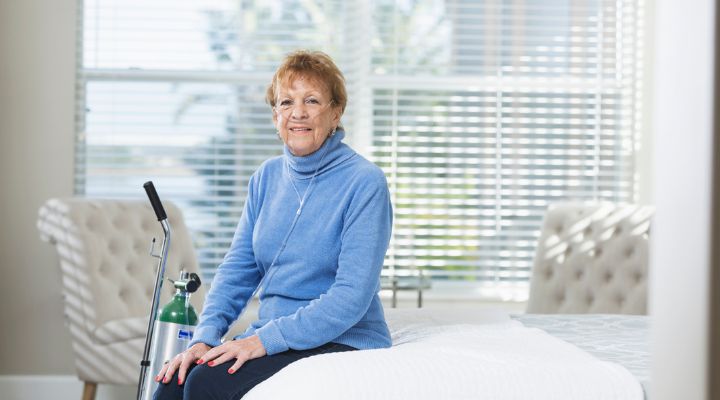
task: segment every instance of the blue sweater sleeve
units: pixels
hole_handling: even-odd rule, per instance
[[[223,261],[216,271],[211,288],[206,297],[198,325],[189,346],[199,342],[205,343],[211,346],[218,346],[222,337],[227,331],[229,327],[238,317],[247,304],[261,278],[260,272],[255,260],[252,244],[252,237],[254,225],[256,218],[255,180],[256,176],[252,176],[248,188],[248,193],[243,212],[235,232],[231,246]]]
[[[290,348],[298,350],[313,348],[329,342],[342,334],[357,323],[366,313],[377,290],[381,270],[390,238],[392,219],[392,209],[386,180],[381,170],[377,170],[366,186],[356,190],[347,210],[340,239],[341,245],[335,282],[328,291],[298,310],[294,314],[274,319],[256,331],[268,354],[271,355],[285,351]]]

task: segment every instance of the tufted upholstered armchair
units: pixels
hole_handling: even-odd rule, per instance
[[[137,385],[153,290],[157,260],[149,255],[150,240],[157,238],[156,252],[160,251],[163,235],[161,227],[148,201],[128,201],[69,198],[48,200],[40,209],[37,226],[43,239],[54,244],[60,262],[66,326],[70,331],[77,375],[85,384],[82,399],[93,400],[98,383]],[[177,279],[180,268],[197,273],[198,267],[190,236],[179,209],[169,201],[164,202],[172,233],[165,278]],[[204,285],[193,296],[191,301],[199,314],[205,295]],[[160,307],[169,301],[173,291],[170,284],[164,284]]]
[[[536,252],[531,280],[527,313],[600,313],[647,314],[647,284],[649,228],[654,209],[649,206],[619,206],[608,204],[596,205],[562,204],[550,208],[546,214]]]

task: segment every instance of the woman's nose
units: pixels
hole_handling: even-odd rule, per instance
[[[291,118],[300,119],[306,118],[308,115],[306,106],[302,103],[300,103],[292,107],[291,114]]]

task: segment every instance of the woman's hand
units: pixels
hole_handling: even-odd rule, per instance
[[[174,358],[164,365],[158,374],[155,378],[156,382],[160,382],[161,378],[163,383],[168,383],[173,376],[176,370],[178,370],[178,385],[182,385],[185,380],[186,374],[189,367],[193,362],[199,364],[203,363],[198,360],[209,352],[208,351],[212,348],[204,343],[196,343],[185,351],[175,356]]]
[[[226,362],[235,358],[235,363],[228,369],[228,373],[233,374],[247,361],[253,359],[266,355],[266,351],[257,334],[246,338],[229,341],[206,352],[197,362],[199,364],[206,362],[208,366],[212,367]]]

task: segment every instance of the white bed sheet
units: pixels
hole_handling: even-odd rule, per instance
[[[320,355],[295,362],[256,387],[245,396],[246,400],[292,398],[321,400],[326,399],[538,399],[644,399],[641,386],[628,370],[618,364],[600,360],[575,346],[556,338],[537,328],[528,328],[499,311],[476,311],[470,314],[463,310],[413,310],[387,313],[394,343],[392,348]],[[468,315],[472,315],[474,320],[468,322]]]

